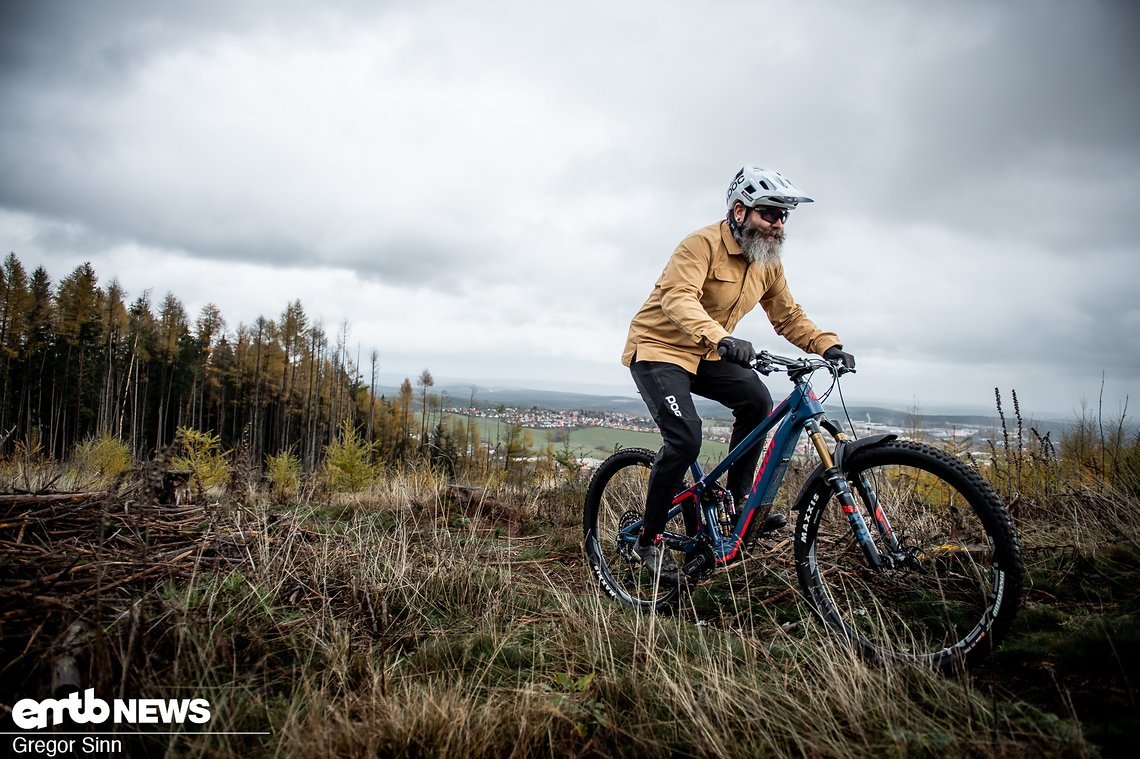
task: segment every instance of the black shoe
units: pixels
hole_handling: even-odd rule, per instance
[[[777,512],[772,512],[766,517],[761,530],[761,534],[769,534],[787,526],[787,518],[783,513]]]
[[[660,582],[668,584],[677,584],[679,580],[679,569],[670,552],[663,543],[654,543],[644,547],[638,540],[633,547],[633,553],[654,578],[659,576]]]

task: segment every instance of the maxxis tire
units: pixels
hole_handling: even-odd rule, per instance
[[[844,474],[854,489],[861,472],[872,482],[895,532],[911,552],[909,560],[878,574],[868,567],[829,486],[820,475],[809,479],[795,507],[799,510],[794,539],[795,567],[805,598],[816,615],[866,657],[881,662],[908,661],[943,671],[967,667],[985,657],[1003,638],[1019,608],[1024,584],[1024,570],[1016,530],[1002,501],[974,468],[946,453],[925,444],[898,440],[855,451],[844,464]],[[884,543],[868,515],[864,499],[857,491],[856,500],[881,551]]]
[[[658,583],[651,587],[636,581],[638,574],[618,553],[615,545],[622,514],[642,515],[648,475],[656,456],[655,452],[640,448],[620,449],[604,461],[593,474],[588,487],[583,511],[584,549],[591,573],[605,594],[619,603],[642,612],[662,612],[673,608],[680,594],[679,585]]]

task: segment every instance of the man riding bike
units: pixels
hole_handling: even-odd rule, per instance
[[[727,192],[727,218],[695,231],[679,243],[648,298],[632,320],[622,358],[660,431],[664,443],[655,459],[649,480],[642,531],[633,549],[636,556],[665,582],[676,582],[680,576],[675,562],[660,541],[673,496],[680,488],[686,471],[700,453],[702,424],[692,400],[693,393],[720,403],[733,410],[734,419],[730,447],[734,447],[772,411],[772,396],[748,363],[757,356],[751,342],[730,335],[742,317],[760,303],[776,332],[801,349],[854,368],[854,357],[845,351],[836,333],[820,331],[794,300],[786,283],[781,257],[785,221],[799,203],[814,202],[778,172],[751,164],[738,171]],[[752,481],[763,445],[757,445],[728,471],[725,485],[736,503],[742,502]],[[766,532],[787,524],[783,514],[771,514],[763,527]]]

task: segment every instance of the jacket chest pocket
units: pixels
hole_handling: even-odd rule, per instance
[[[757,304],[763,294],[766,285],[762,276],[745,276],[740,295],[740,299],[746,303],[748,311]]]
[[[739,300],[747,278],[743,269],[733,266],[731,262],[723,262],[713,268],[706,283],[703,304],[710,315],[716,316],[727,315]]]
[[[751,277],[746,276],[747,270],[733,265],[733,261],[725,261],[720,263],[711,271],[706,286],[706,294],[711,296],[710,302],[705,305],[718,310],[730,310],[736,302],[740,300],[741,291],[749,288]]]
[[[736,265],[731,261],[725,260],[715,264],[712,269],[712,279],[719,283],[735,283],[739,284],[744,278],[746,270]]]

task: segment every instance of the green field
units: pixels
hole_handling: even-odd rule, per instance
[[[607,428],[589,427],[571,430],[570,447],[582,450],[581,456],[596,458],[603,458],[613,452],[616,445],[624,448],[639,447],[657,450],[661,444],[661,439],[659,434]],[[728,446],[723,443],[705,440],[702,446],[701,455],[702,464],[709,460],[719,460],[727,454]],[[536,445],[541,438],[536,433]],[[547,433],[547,429],[535,432]]]
[[[570,446],[581,457],[604,459],[619,446],[623,448],[639,447],[657,450],[662,443],[659,434],[600,427],[573,428],[570,433]],[[499,420],[484,418],[475,419],[482,440],[496,441],[504,438],[508,426]],[[705,440],[702,446],[701,455],[701,464],[723,458],[729,449],[725,443]],[[552,440],[557,448],[563,444],[553,436],[562,430],[529,428],[533,436],[535,450],[542,450]],[[448,414],[448,424],[457,419],[467,419],[455,414]]]

